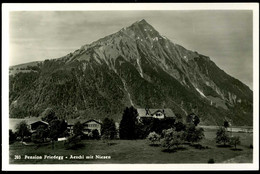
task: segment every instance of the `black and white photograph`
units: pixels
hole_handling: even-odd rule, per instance
[[[122,4],[113,3],[109,4],[3,4],[2,47],[2,95],[2,143],[2,167],[8,170],[127,170],[259,170],[259,50],[259,5],[254,3],[230,4]],[[51,164],[55,168],[48,168]]]

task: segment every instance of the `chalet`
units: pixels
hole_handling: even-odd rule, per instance
[[[143,119],[148,118],[156,118],[160,119],[171,118],[175,118],[175,115],[172,110],[168,108],[164,109],[157,109],[139,108],[137,109],[138,115],[137,119],[140,121]]]
[[[101,134],[101,128],[102,124],[100,120],[99,121],[92,119],[89,120],[85,119],[70,119],[67,121],[68,125],[68,132],[71,134],[73,134],[73,127],[77,122],[81,122],[79,123],[83,124],[83,132],[84,134],[88,134],[93,130],[98,130],[100,136]]]
[[[9,118],[9,129],[10,129],[14,132],[16,132],[16,127],[20,122],[24,121],[29,125],[28,127],[31,133],[35,132],[38,127],[39,126],[41,125],[47,128],[49,125],[48,123],[41,120],[41,118],[37,117],[30,117],[32,118],[17,119]]]
[[[102,125],[101,121],[97,121],[93,119],[91,120],[89,120],[83,123],[84,128],[84,132],[88,133],[93,130],[97,129],[99,133],[100,136],[101,134],[101,125]]]
[[[44,128],[48,128],[49,126],[49,124],[47,122],[43,121],[38,121],[34,122],[29,125],[29,129],[30,129],[32,133],[36,131],[36,130],[39,126],[43,126]]]

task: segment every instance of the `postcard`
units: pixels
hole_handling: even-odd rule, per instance
[[[156,3],[147,3],[72,4],[68,3],[54,4],[12,4],[4,3],[2,14],[2,51],[2,95],[2,142],[2,162],[3,170],[35,170],[39,171],[58,170],[85,170],[89,171],[104,170],[164,170],[169,171],[192,170],[259,170],[259,49],[259,6],[255,3],[211,3]]]

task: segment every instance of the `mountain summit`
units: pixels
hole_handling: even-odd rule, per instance
[[[126,27],[115,33],[83,46],[79,49],[61,58],[52,60],[46,60],[38,65],[37,69],[28,73],[21,73],[10,76],[10,117],[36,116],[49,107],[55,108],[60,117],[73,118],[77,117],[102,118],[108,116],[118,120],[122,117],[122,112],[126,106],[157,108],[171,108],[175,114],[183,116],[183,118],[188,114],[193,112],[199,115],[203,124],[222,124],[223,120],[230,119],[237,125],[252,125],[252,114],[253,92],[243,83],[227,74],[222,70],[208,57],[193,51],[188,50],[181,46],[172,42],[157,31],[143,19],[134,23],[130,26]],[[19,83],[24,79],[30,79],[25,83]]]

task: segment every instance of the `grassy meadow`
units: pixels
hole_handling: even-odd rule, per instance
[[[249,148],[250,144],[253,144],[253,133],[233,133],[234,136],[240,136],[241,144],[237,146],[238,150],[235,150],[231,147],[226,147],[218,146],[215,142],[215,131],[211,130],[205,130],[205,138],[199,143],[203,146],[208,148],[204,149],[197,149],[193,146],[186,144],[182,145],[179,149],[168,152],[163,151],[163,148],[159,146],[151,146],[147,140],[110,140],[110,145],[102,140],[82,140],[81,144],[75,149],[66,150],[64,146],[64,142],[56,142],[53,150],[51,144],[43,145],[39,147],[35,145],[27,146],[17,142],[11,144],[9,148],[10,164],[83,164],[87,163],[91,164],[100,164],[104,163],[109,164],[140,163],[169,163],[208,163],[209,159],[213,158],[216,163],[252,163],[253,155],[253,149]],[[31,156],[38,155],[59,155],[63,156],[63,160],[51,159],[24,159],[25,155]],[[69,159],[71,155],[86,155],[84,156],[94,155],[111,156],[111,159]],[[14,159],[14,155],[21,155],[21,159]]]

